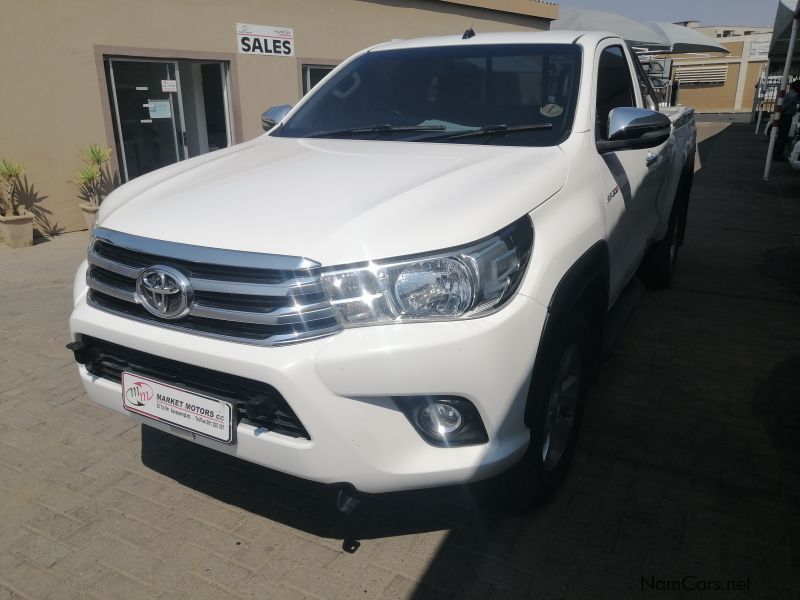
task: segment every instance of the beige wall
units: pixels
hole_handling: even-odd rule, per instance
[[[260,134],[260,113],[270,105],[296,102],[300,96],[299,64],[306,58],[338,61],[366,46],[396,38],[459,33],[472,25],[477,32],[550,28],[547,19],[430,0],[136,0],[3,0],[3,16],[0,20],[0,156],[20,161],[28,166],[28,179],[40,196],[34,207],[38,230],[69,231],[84,228],[71,179],[80,164],[78,150],[95,141],[113,145],[101,57],[104,52],[179,58],[205,51],[207,58],[230,60],[234,103],[234,124],[240,142]],[[294,28],[296,56],[288,58],[236,54],[235,26],[237,22]],[[552,8],[542,4],[545,18]]]
[[[724,42],[720,44],[726,48],[731,52],[727,56],[727,58],[731,58],[742,57],[742,54],[744,46],[744,42],[738,41],[740,42]],[[726,55],[719,54],[719,56],[724,56]],[[712,56],[716,56],[713,53]]]
[[[742,101],[742,108],[752,109],[755,96],[755,88],[759,80],[762,69],[766,63],[758,61],[760,62],[748,62]]]
[[[692,107],[698,110],[728,112],[733,110],[736,94],[740,65],[736,63],[729,63],[725,85],[715,85],[687,86],[681,88],[679,95],[679,102],[684,105]]]
[[[698,65],[727,64],[728,70],[725,84],[721,86],[717,85],[703,85],[682,87],[679,98],[680,103],[691,106],[700,111],[732,112],[737,111],[748,112],[752,109],[754,90],[762,67],[766,61],[758,59],[742,59],[745,48],[745,41],[725,42],[721,44],[730,50],[730,54],[710,53],[707,58],[700,59],[690,56],[686,58],[677,57],[674,61],[673,68],[683,65]],[[746,65],[746,71],[742,84],[741,108],[736,108],[737,89],[742,65]]]

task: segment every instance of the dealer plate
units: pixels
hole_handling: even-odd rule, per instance
[[[232,404],[182,389],[128,372],[122,372],[122,399],[124,408],[132,412],[208,437],[227,443],[233,443],[235,427],[233,420],[234,413]]]

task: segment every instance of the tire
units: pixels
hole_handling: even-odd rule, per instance
[[[669,286],[673,278],[679,250],[684,241],[689,197],[691,186],[691,175],[683,177],[675,198],[669,220],[667,232],[663,238],[651,246],[639,269],[638,276],[647,289],[654,290],[664,289]]]
[[[528,401],[535,411],[535,417],[531,424],[531,437],[526,453],[520,462],[501,477],[504,503],[516,510],[527,511],[543,505],[555,494],[563,480],[571,462],[582,418],[586,395],[592,375],[593,356],[588,324],[582,314],[576,311],[567,317],[550,352],[546,373],[547,383],[536,387],[541,391],[536,398],[531,385]]]

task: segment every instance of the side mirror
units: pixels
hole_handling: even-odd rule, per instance
[[[269,131],[289,113],[292,108],[291,105],[286,104],[284,105],[274,106],[265,111],[261,116],[262,128],[265,131]]]
[[[606,140],[598,140],[597,145],[599,152],[605,152],[630,149],[641,149],[659,146],[668,140],[672,129],[670,119],[662,113],[646,109],[634,107],[618,107],[610,111],[608,123],[608,135]]]

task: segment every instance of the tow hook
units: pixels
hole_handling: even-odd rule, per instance
[[[349,490],[346,488],[341,488],[338,492],[336,498],[337,509],[343,514],[350,515],[357,507],[361,501],[357,494],[354,490]]]
[[[92,351],[81,341],[74,341],[66,345],[66,349],[72,351],[76,362],[84,365],[90,362],[96,357]]]
[[[336,497],[336,505],[339,512],[345,515],[344,524],[345,533],[342,545],[342,549],[346,552],[351,554],[356,552],[359,548],[361,544],[356,538],[358,537],[357,533],[358,527],[354,519],[353,513],[361,502],[358,492],[352,485],[346,485],[339,488]]]

